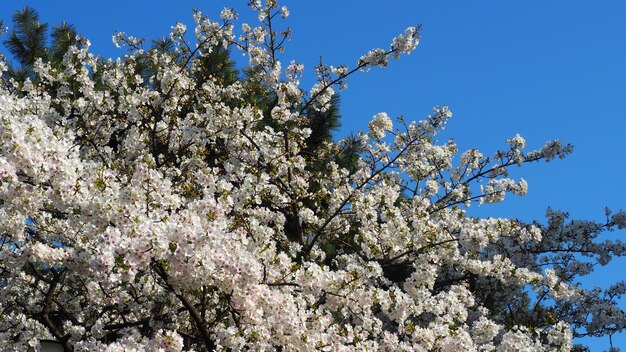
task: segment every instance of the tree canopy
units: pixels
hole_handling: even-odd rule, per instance
[[[91,55],[88,42],[66,23],[52,30],[52,46],[46,46],[47,25],[40,23],[36,12],[28,7],[14,15],[15,28],[4,42],[22,67],[10,68],[4,55],[0,64],[0,339],[12,350],[38,349],[42,340],[56,340],[66,351],[301,350],[471,351],[572,350],[574,337],[611,335],[624,329],[626,315],[615,303],[626,291],[623,281],[603,290],[585,290],[576,280],[626,252],[624,242],[598,239],[603,233],[626,228],[626,212],[606,210],[606,222],[570,220],[565,212],[547,209],[547,224],[467,216],[471,204],[503,202],[508,194],[525,195],[527,182],[508,177],[509,168],[566,157],[574,148],[555,139],[536,151],[525,151],[526,141],[519,135],[506,139],[506,147],[488,156],[475,149],[460,152],[453,140],[439,142],[436,138],[453,114],[448,106],[438,106],[421,121],[412,122],[380,112],[371,118],[369,129],[335,142],[331,133],[340,126],[339,95],[351,75],[387,65],[418,47],[421,27],[409,27],[385,49],[373,49],[350,65],[317,65],[317,81],[309,90],[299,86],[304,67],[297,62],[281,63],[290,30],[278,28],[290,12],[274,0],[249,2],[260,23],[235,26],[238,16],[234,9],[224,9],[216,21],[195,10],[195,31],[178,22],[169,35],[145,47],[145,41],[119,32],[113,41],[129,51],[117,61]],[[242,51],[249,58],[249,66],[239,73],[230,57],[230,50]]]

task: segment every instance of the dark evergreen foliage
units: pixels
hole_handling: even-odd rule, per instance
[[[63,22],[59,25],[53,28],[49,39],[48,36],[48,24],[40,22],[38,12],[30,7],[26,6],[20,11],[16,11],[13,15],[13,29],[3,43],[7,48],[14,58],[20,65],[20,67],[11,67],[9,71],[9,76],[20,82],[24,81],[27,78],[34,78],[32,68],[35,62],[39,59],[50,63],[54,66],[59,65],[70,46],[79,44],[77,40],[77,32],[74,26]],[[50,46],[47,45],[50,38]]]

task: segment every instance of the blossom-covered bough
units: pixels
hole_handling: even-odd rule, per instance
[[[81,39],[55,68],[41,60],[33,66],[34,77],[21,83],[4,75],[0,88],[0,333],[3,350],[37,350],[42,339],[58,341],[66,351],[175,351],[186,350],[457,351],[570,350],[573,337],[610,335],[623,330],[626,317],[615,303],[626,289],[623,283],[601,290],[586,290],[575,284],[578,277],[626,252],[623,242],[596,240],[601,233],[626,227],[626,213],[606,211],[606,222],[568,221],[565,213],[548,210],[548,225],[528,224],[509,219],[467,217],[465,208],[475,202],[500,202],[507,193],[525,194],[527,183],[507,178],[507,169],[527,163],[564,157],[573,148],[553,140],[537,151],[524,152],[525,142],[519,135],[507,140],[508,147],[489,158],[474,148],[459,155],[454,141],[438,144],[435,138],[452,115],[448,107],[438,107],[421,122],[392,121],[386,113],[375,114],[366,131],[352,138],[360,156],[353,167],[345,167],[338,161],[350,143],[326,141],[314,154],[306,152],[311,129],[305,111],[324,111],[352,73],[366,71],[414,50],[420,38],[419,28],[409,28],[386,49],[375,49],[360,58],[355,66],[317,66],[318,82],[307,92],[298,86],[303,66],[293,61],[284,69],[278,59],[291,32],[276,30],[277,20],[289,14],[287,9],[270,0],[249,3],[258,12],[259,26],[243,24],[239,36],[234,33],[235,10],[225,9],[217,22],[195,11],[195,45],[186,40],[191,34],[182,23],[172,27],[169,51],[142,49],[142,42],[119,32],[114,41],[130,49],[123,59],[105,60],[88,53],[89,42]],[[250,57],[246,77],[229,81],[206,73],[206,58],[217,50],[233,47]]]

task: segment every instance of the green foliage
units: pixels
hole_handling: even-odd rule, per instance
[[[47,57],[46,38],[46,33],[48,28],[48,24],[40,23],[38,12],[29,7],[25,7],[22,11],[15,12],[12,18],[15,29],[11,31],[9,38],[4,41],[4,43],[10,51],[20,63],[24,67],[32,66],[37,59]]]
[[[66,53],[71,46],[77,44],[76,38],[78,34],[74,26],[63,21],[59,26],[53,28],[51,35],[52,41],[51,46],[48,50],[48,61],[57,62],[61,62],[65,53]]]
[[[60,65],[64,55],[72,45],[78,45],[77,34],[75,27],[64,22],[53,28],[50,37],[50,45],[48,48],[48,24],[40,22],[38,12],[31,7],[25,6],[22,11],[17,11],[12,15],[13,25],[13,29],[3,43],[14,57],[21,67],[11,67],[8,75],[20,83],[27,78],[34,78],[32,68],[35,62],[39,59],[51,63],[53,67]]]
[[[341,125],[340,121],[341,117],[340,110],[340,97],[336,93],[331,99],[329,108],[324,111],[319,111],[311,109],[306,112],[306,116],[309,122],[309,127],[313,130],[307,141],[306,153],[313,154],[322,146],[324,142],[329,141],[332,137],[332,132],[338,129]]]
[[[218,45],[211,48],[210,52],[205,54],[200,57],[200,61],[196,61],[196,83],[200,85],[212,77],[216,79],[221,85],[227,86],[236,82],[239,78],[239,73],[235,66],[235,62],[231,59],[229,50],[221,46]]]

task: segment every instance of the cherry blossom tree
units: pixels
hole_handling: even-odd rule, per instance
[[[172,27],[167,50],[144,49],[139,39],[117,32],[113,41],[129,50],[123,58],[112,61],[89,54],[89,42],[80,37],[56,66],[40,59],[32,64],[33,76],[20,82],[3,73],[0,88],[0,336],[7,350],[39,350],[41,340],[55,340],[67,351],[174,351],[189,350],[454,351],[571,350],[574,337],[610,335],[623,330],[626,316],[616,303],[626,290],[624,282],[602,290],[585,290],[577,284],[578,278],[626,252],[623,242],[598,239],[601,234],[626,227],[626,213],[606,211],[606,222],[570,221],[566,213],[548,209],[546,224],[467,216],[466,211],[472,204],[502,202],[507,194],[526,194],[527,182],[507,177],[509,168],[565,157],[573,148],[556,140],[535,151],[525,151],[525,141],[519,134],[506,140],[506,146],[489,157],[476,149],[460,152],[453,141],[439,142],[436,137],[453,115],[447,106],[435,107],[432,114],[415,123],[380,112],[372,117],[368,130],[342,141],[310,139],[316,117],[334,107],[333,98],[353,74],[383,66],[417,48],[421,28],[409,27],[384,49],[372,49],[352,65],[316,66],[317,82],[308,90],[298,85],[304,68],[299,62],[281,63],[290,30],[278,30],[289,9],[272,0],[249,2],[260,23],[235,25],[238,16],[234,9],[223,9],[217,22],[196,11],[194,31],[179,23]],[[225,49],[239,50],[249,57],[246,77],[226,80],[218,75],[206,75],[207,57]],[[8,72],[4,58],[0,72]]]

